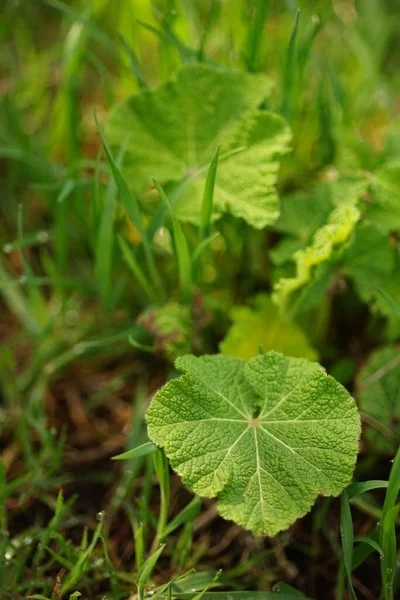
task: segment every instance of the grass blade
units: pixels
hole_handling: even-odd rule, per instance
[[[120,195],[121,200],[129,217],[140,234],[146,260],[150,275],[156,288],[162,289],[162,283],[155,264],[151,247],[147,239],[142,219],[139,205],[137,200],[131,192],[126,181],[121,172],[113,157],[103,132],[98,122],[96,113],[94,113],[95,122],[99,134],[101,138],[112,173],[114,179]]]
[[[167,522],[170,506],[170,493],[169,470],[169,466],[167,458],[161,450],[160,450],[153,455],[153,462],[160,489],[160,505],[159,516],[156,534],[153,544],[153,549],[162,540]]]
[[[119,37],[122,45],[125,50],[128,57],[131,65],[131,69],[138,83],[139,87],[143,89],[148,87],[146,80],[144,78],[142,71],[135,53],[123,36],[120,33]]]
[[[381,563],[381,573],[383,588],[383,593],[385,600],[393,600],[393,585],[396,572],[397,560],[396,521],[400,508],[400,503],[396,504],[397,499],[400,489],[400,447],[395,457],[389,478],[389,484],[387,490],[382,513],[381,523],[380,544],[383,550],[384,557]]]
[[[219,147],[218,145],[211,161],[207,176],[201,208],[201,236],[203,240],[209,236],[213,205],[214,190],[219,158]]]
[[[350,595],[352,600],[358,600],[354,590],[352,580],[353,541],[354,543],[353,525],[350,507],[346,488],[341,495],[341,515],[340,526],[343,554],[343,559],[347,577]]]
[[[356,482],[351,484],[346,488],[347,494],[349,500],[354,497],[364,493],[371,490],[377,489],[388,488],[388,482],[383,480],[372,480],[365,482]]]
[[[151,442],[147,442],[137,447],[123,453],[119,455],[112,457],[114,461],[115,460],[124,460],[146,456],[155,452],[158,448]]]
[[[253,15],[248,28],[246,55],[246,64],[248,72],[255,72],[258,70],[261,44],[267,16],[268,4],[269,4],[268,0],[255,0],[254,4]]]
[[[127,243],[122,237],[123,236],[118,235],[117,237],[120,248],[123,256],[129,268],[140,285],[150,300],[154,302],[157,301],[157,296],[152,287],[145,274],[141,268],[133,252]]]
[[[283,94],[281,110],[282,115],[289,120],[292,110],[292,100],[294,84],[295,55],[296,45],[296,41],[298,30],[300,14],[300,10],[298,10],[296,14],[295,21],[292,30],[288,46],[283,81]]]
[[[367,544],[373,549],[377,551],[383,559],[384,555],[383,551],[381,547],[376,540],[375,540],[370,537],[361,536],[357,536],[354,538],[354,542],[363,543],[363,544]]]
[[[188,521],[193,521],[197,516],[199,512],[201,504],[201,499],[196,496],[185,506],[182,510],[164,529],[164,537],[168,536],[176,529],[180,526]]]
[[[171,205],[164,191],[157,181],[153,179],[153,183],[162,199],[168,208],[170,213],[172,224],[175,249],[178,265],[180,288],[184,301],[189,301],[191,293],[191,287],[192,283],[191,276],[191,260],[188,246],[186,238],[180,223],[173,213]]]
[[[145,586],[150,577],[151,573],[157,562],[161,554],[165,547],[165,545],[161,545],[145,562],[142,567],[138,574],[137,578],[138,596],[138,600],[144,600],[144,592]]]

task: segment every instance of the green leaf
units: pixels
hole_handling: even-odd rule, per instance
[[[276,264],[282,264],[286,261],[293,260],[293,255],[295,251],[306,248],[319,228],[328,222],[330,213],[337,207],[347,203],[353,204],[357,203],[358,199],[366,189],[369,182],[365,177],[355,175],[340,178],[334,181],[321,183],[305,192],[297,192],[281,198],[281,214],[272,227],[286,236],[275,246],[271,253],[271,257]]]
[[[193,328],[191,312],[187,306],[174,302],[170,302],[158,307],[152,308],[147,310],[139,316],[138,321],[141,325],[154,335],[154,351],[160,354],[164,354],[172,361],[178,357],[191,351],[192,346]]]
[[[400,305],[396,302],[383,290],[379,288],[378,287],[378,291],[381,296],[385,301],[388,306],[400,316]]]
[[[366,218],[384,233],[400,231],[400,160],[393,160],[382,166],[373,176],[372,183],[373,197],[373,202],[367,205]]]
[[[235,71],[198,64],[182,67],[174,80],[150,90],[143,90],[111,112],[106,132],[111,143],[119,147],[130,133],[124,164],[126,173],[131,182],[143,190],[153,177],[160,181],[178,183],[170,197],[177,218],[201,225],[201,206],[209,166],[216,148],[220,144],[218,171],[214,190],[213,215],[215,219],[226,211],[244,219],[251,225],[260,229],[273,222],[279,214],[278,200],[274,189],[281,155],[287,151],[291,134],[282,117],[257,109],[271,88],[270,80],[262,75],[251,75]]]
[[[181,378],[170,382],[155,395],[147,413],[148,433],[153,442],[164,449],[172,465],[187,486],[202,496],[217,497],[220,514],[259,534],[274,535],[310,510],[318,494],[338,495],[351,479],[357,455],[360,421],[354,401],[345,389],[315,363],[272,352],[255,357],[247,363],[239,359],[220,355],[197,357],[189,355],[176,360],[176,367],[185,373]]]
[[[328,262],[331,258],[335,249],[347,241],[360,217],[360,212],[354,204],[346,204],[333,210],[328,219],[328,223],[317,230],[310,245],[303,250],[297,251],[293,256],[296,266],[296,276],[289,278],[283,278],[278,281],[274,288],[273,300],[285,312],[293,312],[300,299],[299,290],[309,283],[313,281],[313,269],[319,265]]]
[[[274,225],[277,230],[287,234],[271,253],[272,258],[277,265],[292,259],[295,263],[296,272],[294,276],[279,279],[275,285],[273,299],[283,313],[292,314],[304,311],[319,305],[335,273],[337,262],[347,243],[352,240],[351,236],[361,217],[360,198],[367,190],[369,183],[365,177],[355,175],[340,178],[334,181],[320,184],[307,193],[290,196],[282,201],[282,214]]]
[[[352,242],[343,254],[341,261],[343,273],[352,279],[361,298],[367,302],[374,302],[378,308],[385,314],[392,312],[389,306],[380,298],[377,288],[384,286],[386,282],[394,277],[395,261],[395,250],[390,244],[388,236],[382,233],[372,225],[366,225],[362,224],[355,230]],[[379,298],[379,305],[375,302]]]
[[[219,156],[219,145],[214,154],[209,167],[207,175],[201,207],[201,224],[202,238],[204,239],[209,236],[210,224],[212,216],[214,190],[217,171]]]
[[[396,527],[396,522],[400,509],[400,503],[396,504],[400,490],[400,446],[394,459],[389,478],[389,483],[382,511],[382,521],[380,535],[380,544],[383,550],[384,557],[381,563],[381,574],[384,587],[384,596],[385,600],[393,600],[393,586],[397,573],[397,550]]]
[[[157,448],[152,442],[147,442],[137,447],[132,449],[121,454],[113,457],[114,460],[126,460],[146,456],[155,452]]]
[[[235,307],[230,314],[233,322],[225,338],[219,346],[222,353],[247,360],[258,355],[260,346],[264,352],[274,350],[291,356],[317,360],[319,354],[310,345],[306,336],[297,325],[281,318],[278,309],[266,294],[260,294],[254,300],[255,310],[248,307]]]
[[[145,562],[139,572],[137,576],[137,584],[139,600],[143,600],[144,596],[144,589],[159,558],[165,547],[165,545],[161,545]]]
[[[190,299],[191,287],[191,261],[189,249],[186,237],[180,223],[174,214],[168,198],[163,189],[155,179],[153,179],[153,183],[160,197],[170,212],[171,217],[175,251],[177,258],[179,276],[181,292],[184,300],[188,301]]]
[[[286,261],[292,260],[294,252],[307,246],[317,229],[327,222],[330,213],[334,207],[332,203],[326,186],[319,186],[308,192],[297,192],[281,198],[281,212],[279,217],[272,227],[285,235],[271,252],[271,257],[276,264],[282,264]]]
[[[400,432],[399,428],[400,416],[400,351],[394,346],[387,346],[372,353],[359,375],[358,380],[359,389],[358,398],[360,410],[366,417],[366,421],[370,426],[366,433],[366,440],[377,450],[388,452],[394,452],[400,443]]]
[[[343,556],[343,560],[348,581],[348,584],[351,600],[357,600],[357,596],[356,596],[352,581],[352,568],[353,554],[354,534],[352,516],[346,489],[341,493],[341,510],[340,529],[342,542]]]

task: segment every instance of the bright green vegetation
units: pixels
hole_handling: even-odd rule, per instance
[[[221,514],[258,534],[275,535],[309,510],[317,494],[338,495],[351,479],[357,454],[360,425],[355,403],[346,390],[316,364],[302,359],[287,358],[275,351],[253,358],[247,363],[239,359],[215,355],[198,358],[188,355],[177,360],[176,367],[186,375],[169,383],[155,396],[147,413],[147,421],[150,438],[158,445],[163,447],[172,464],[187,485],[196,492],[207,497],[218,496],[218,506]]]
[[[400,592],[398,543],[400,468],[399,440],[400,232],[399,8],[393,0],[69,0],[6,0],[0,16],[0,165],[2,184],[0,213],[0,596],[6,600],[45,599],[273,600],[277,599],[394,600]]]

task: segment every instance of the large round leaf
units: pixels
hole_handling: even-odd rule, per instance
[[[173,468],[181,475],[185,484],[199,494],[208,497],[218,497],[218,506],[222,515],[257,533],[272,535],[287,527],[310,509],[318,494],[337,495],[350,482],[357,455],[360,421],[354,401],[345,389],[324,371],[318,364],[302,359],[289,358],[275,352],[259,355],[246,363],[240,359],[219,355],[198,358],[188,355],[177,360],[176,367],[185,373],[181,378],[170,382],[154,396],[147,414],[148,431],[153,442],[164,448]]]
[[[289,128],[281,117],[258,108],[271,88],[270,80],[263,75],[251,75],[227,69],[198,64],[183,67],[172,81],[149,90],[144,90],[113,110],[106,127],[106,134],[112,145],[125,146],[124,169],[133,186],[149,183],[153,177],[161,181],[180,183],[171,194],[176,217],[199,225],[201,204],[208,166],[215,150],[220,144],[220,156],[214,195],[214,218],[226,211],[244,219],[254,227],[261,228],[273,222],[279,214],[278,201],[274,187],[281,155],[287,151],[290,138]]]

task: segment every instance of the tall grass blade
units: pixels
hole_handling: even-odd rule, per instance
[[[396,525],[396,521],[400,508],[400,503],[396,504],[400,489],[400,447],[395,457],[389,478],[389,482],[383,507],[381,522],[380,543],[383,550],[384,557],[381,563],[381,575],[383,587],[383,595],[386,600],[393,600],[393,586],[396,573],[397,559]]]
[[[137,200],[131,192],[126,181],[121,172],[113,157],[103,132],[99,124],[95,113],[94,115],[97,129],[102,141],[111,170],[120,195],[121,200],[129,217],[138,231],[141,237],[141,241],[150,275],[154,284],[158,289],[163,290],[162,282],[156,267],[152,250],[147,238],[142,219],[139,205]]]
[[[144,600],[145,586],[151,575],[152,571],[156,564],[161,554],[164,549],[165,545],[161,545],[144,563],[138,574],[137,579],[138,596],[138,600]]]
[[[341,509],[340,528],[342,543],[343,555],[343,559],[347,577],[350,595],[352,600],[357,600],[357,596],[356,596],[352,581],[352,571],[353,549],[354,536],[353,531],[353,525],[350,507],[346,488],[342,493],[340,498],[341,500]]]
[[[249,24],[248,31],[246,49],[246,64],[248,72],[256,72],[259,67],[260,51],[263,34],[267,16],[269,0],[253,0],[252,4],[254,5],[252,18]]]
[[[123,36],[120,33],[119,38],[124,49],[129,59],[131,65],[131,69],[134,76],[138,83],[139,87],[143,89],[148,87],[147,83],[142,72],[140,65],[135,53]]]
[[[123,256],[129,268],[140,285],[150,300],[154,302],[157,301],[157,295],[154,291],[146,275],[143,271],[138,261],[137,261],[134,253],[122,236],[118,235],[117,237],[120,248]]]
[[[220,0],[211,0],[210,7],[206,19],[206,21],[203,26],[197,57],[200,62],[204,60],[204,51],[205,47],[209,34],[219,15],[220,11]]]
[[[294,86],[295,69],[296,47],[296,41],[298,30],[300,14],[300,10],[297,10],[294,24],[292,30],[287,50],[285,67],[284,69],[281,113],[285,118],[290,119],[292,111],[292,107]]]
[[[184,301],[189,301],[191,293],[191,287],[192,283],[191,276],[191,262],[189,250],[186,238],[180,223],[173,213],[172,208],[167,196],[162,188],[157,181],[153,179],[153,183],[161,198],[168,208],[170,213],[173,231],[174,243],[178,265],[180,288]]]
[[[206,180],[204,192],[201,209],[201,237],[204,239],[209,236],[213,205],[214,190],[217,172],[219,156],[219,147],[218,145],[211,161]]]

